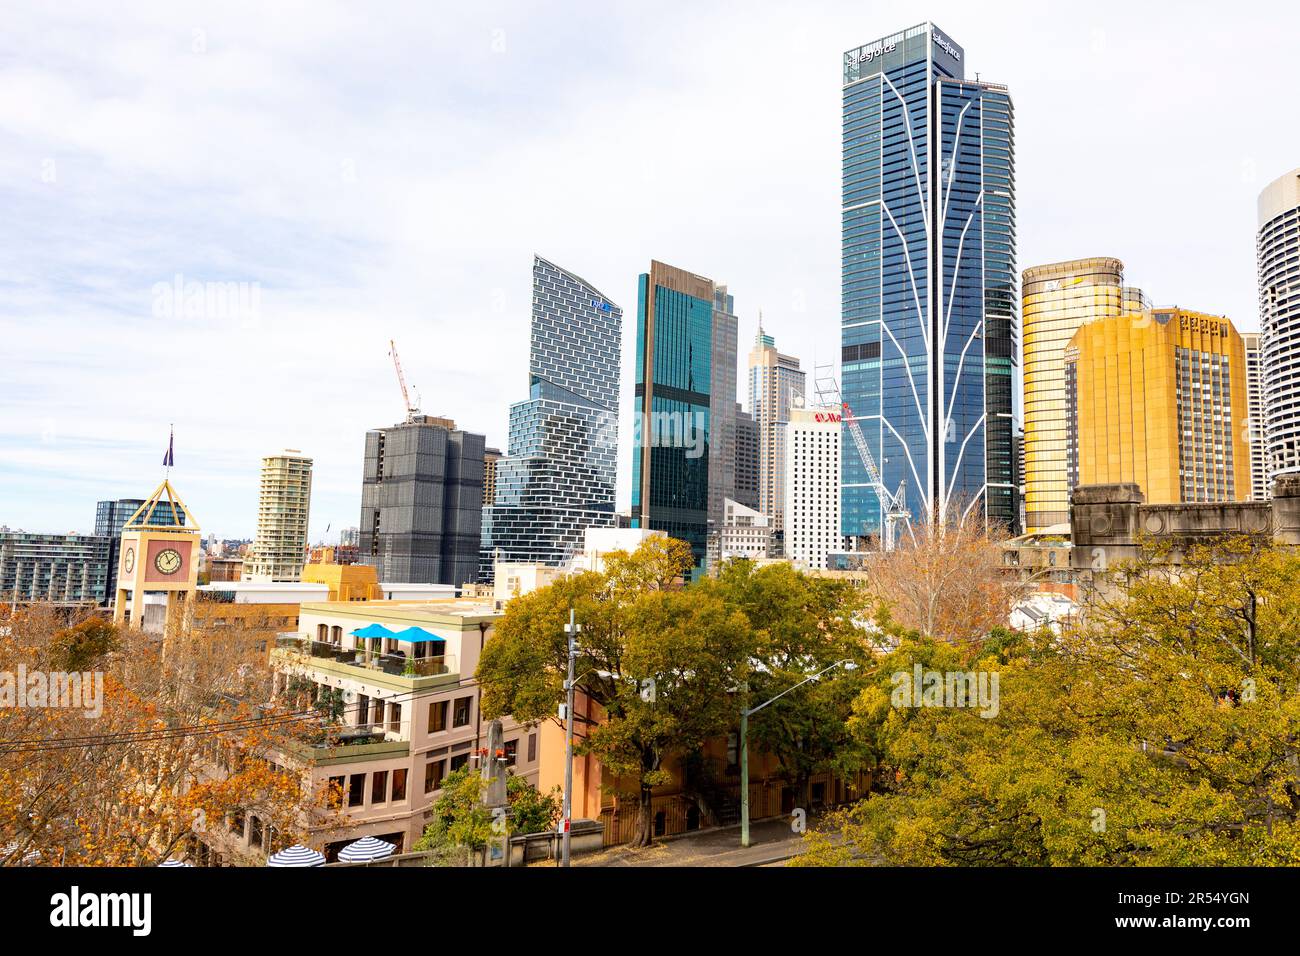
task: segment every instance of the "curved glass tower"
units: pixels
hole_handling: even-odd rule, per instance
[[[903,484],[914,519],[941,513],[957,516],[982,513],[1013,530],[1018,524],[1019,508],[1013,439],[1018,427],[1013,373],[1018,363],[1018,301],[1015,250],[1013,107],[1005,86],[964,79],[964,50],[928,22],[848,51],[843,56],[842,390],[891,491]],[[844,454],[841,528],[846,537],[880,534],[879,504],[858,455]]]
[[[1300,168],[1279,178],[1263,190],[1258,201],[1257,255],[1261,321],[1264,424],[1269,485],[1275,475],[1300,473]]]

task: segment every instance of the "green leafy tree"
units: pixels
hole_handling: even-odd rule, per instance
[[[434,851],[450,855],[454,849],[480,851],[503,833],[520,834],[543,832],[554,827],[561,813],[561,805],[557,790],[545,795],[521,777],[511,775],[507,781],[507,811],[502,818],[483,803],[486,786],[477,769],[467,765],[449,774],[442,782],[441,793],[431,809],[432,819],[414,849],[421,852]]]
[[[629,778],[638,803],[638,822],[632,845],[647,845],[653,840],[652,788],[669,780],[664,761],[691,753],[733,725],[737,708],[733,687],[748,676],[753,634],[745,615],[708,590],[680,586],[693,561],[688,544],[656,535],[632,552],[607,554],[605,572],[575,574],[512,601],[483,653],[476,676],[483,688],[483,713],[488,718],[509,714],[522,721],[554,718],[563,695],[568,651],[564,628],[572,608],[582,626],[575,672],[578,690],[601,708],[601,719],[588,726],[578,750],[598,756],[610,778]]]
[[[850,581],[807,576],[782,563],[757,569],[750,561],[729,561],[715,580],[701,584],[728,604],[743,611],[755,632],[748,700],[751,706],[791,691],[750,719],[750,744],[776,757],[788,779],[796,783],[800,807],[809,805],[808,782],[812,775],[829,769],[847,777],[872,765],[874,756],[864,742],[849,730],[853,701],[862,688],[861,668],[870,661],[861,624],[867,606],[863,593]],[[818,680],[793,689],[808,677],[845,660],[853,667],[833,669]]]
[[[1293,584],[1300,574],[1300,556],[1236,539],[1186,547],[1176,568],[1165,551],[1149,549],[1140,560],[1113,571],[1110,591],[1088,601],[1083,622],[1061,634],[997,635],[972,656],[941,640],[906,640],[872,670],[869,684],[855,703],[854,730],[880,748],[892,770],[883,791],[858,804],[811,840],[803,864],[883,862],[898,865],[1293,865],[1300,862],[1300,603]],[[919,664],[927,671],[980,670],[999,674],[1000,700],[992,718],[973,708],[897,706],[892,677]]]

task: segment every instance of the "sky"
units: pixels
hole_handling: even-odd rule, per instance
[[[965,48],[968,73],[1010,86],[1016,113],[1019,267],[1085,256],[1118,256],[1156,303],[1228,315],[1242,331],[1258,329],[1254,249],[1257,193],[1300,162],[1294,67],[1299,14],[1292,3],[1079,4],[915,2],[425,2],[19,3],[1,0],[0,60],[0,525],[40,532],[91,531],[97,499],[147,496],[160,480],[169,427],[175,427],[174,483],[205,531],[227,539],[253,535],[261,457],[291,447],[315,458],[311,541],[334,541],[340,528],[358,524],[364,433],[406,415],[388,349],[392,339],[424,412],[446,416],[504,449],[509,404],[526,399],[532,255],[539,254],[587,279],[625,311],[623,416],[629,419],[637,277],[654,257],[729,285],[739,314],[742,368],[758,322],[807,368],[834,361],[839,347],[840,68],[842,51],[928,19]],[[630,427],[623,427],[619,507],[628,505]]]

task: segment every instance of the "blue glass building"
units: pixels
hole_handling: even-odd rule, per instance
[[[842,390],[891,491],[903,484],[914,520],[936,515],[983,514],[1015,530],[1019,509],[1014,442],[1018,417],[1014,385],[1019,332],[1015,234],[1013,106],[1005,86],[965,79],[963,48],[928,22],[848,51],[843,56]],[[881,508],[848,436],[842,470],[842,531],[847,536],[880,534]]]
[[[618,399],[623,311],[583,279],[537,256],[534,263],[528,400],[511,405],[507,455],[496,463],[496,494],[492,505],[483,509],[479,579],[490,584],[495,560],[562,565],[582,548],[586,527],[615,527]]]
[[[702,570],[707,550],[711,477],[710,457],[713,421],[714,309],[731,313],[730,297],[709,279],[653,260],[650,272],[639,276],[635,378],[636,428],[633,443],[631,514],[633,526],[661,531],[689,543],[696,558],[696,574]],[[734,406],[734,377],[730,394],[723,397]],[[735,362],[734,340],[730,348],[732,368]]]

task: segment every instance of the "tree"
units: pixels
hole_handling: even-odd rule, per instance
[[[663,765],[670,756],[690,753],[730,727],[738,707],[731,691],[750,674],[751,631],[745,615],[708,590],[680,586],[693,561],[688,544],[656,535],[632,551],[607,554],[605,572],[575,574],[512,601],[482,655],[476,676],[483,688],[483,713],[488,719],[511,713],[517,721],[553,720],[563,699],[568,650],[564,628],[572,608],[582,626],[575,672],[579,691],[600,707],[601,719],[587,728],[578,751],[597,755],[609,776],[628,778],[638,801],[638,821],[633,846],[648,845],[653,839],[652,789],[669,779]]]
[[[715,581],[701,583],[730,606],[741,609],[755,632],[748,700],[751,707],[797,686],[808,677],[845,660],[864,668],[870,659],[864,640],[865,596],[854,582],[803,575],[784,563],[757,569],[748,561],[728,561]],[[802,686],[755,714],[748,729],[753,745],[776,757],[787,777],[796,783],[801,807],[809,804],[808,783],[812,775],[829,769],[848,777],[872,765],[872,754],[849,729],[853,701],[862,688],[861,671],[841,669]]]
[[[874,738],[892,769],[883,789],[838,818],[830,829],[814,838],[804,864],[882,862],[897,865],[1294,865],[1300,861],[1300,604],[1292,584],[1300,573],[1300,555],[1236,539],[1184,547],[1177,566],[1154,548],[1113,573],[1114,593],[1085,604],[1083,619],[1056,638],[1045,632],[985,644],[973,655],[941,641],[906,640],[874,669],[870,686],[855,703],[857,732]],[[891,689],[892,676],[918,665],[940,673],[970,669],[1000,676],[998,711],[990,718],[971,708],[898,706]]]
[[[876,554],[867,569],[868,588],[901,627],[938,640],[966,645],[983,640],[994,626],[1005,625],[1013,605],[1028,586],[1026,582],[1008,574],[1002,567],[999,530],[970,515],[963,520],[918,523],[911,534],[901,534],[895,551]]]
[[[415,851],[440,853],[445,859],[455,859],[458,851],[480,851],[501,833],[524,834],[543,832],[553,828],[561,815],[561,802],[558,789],[545,795],[521,777],[511,775],[507,780],[507,813],[499,819],[483,802],[486,785],[477,769],[467,765],[449,774],[442,782],[441,793],[431,809],[432,820],[414,847]]]

